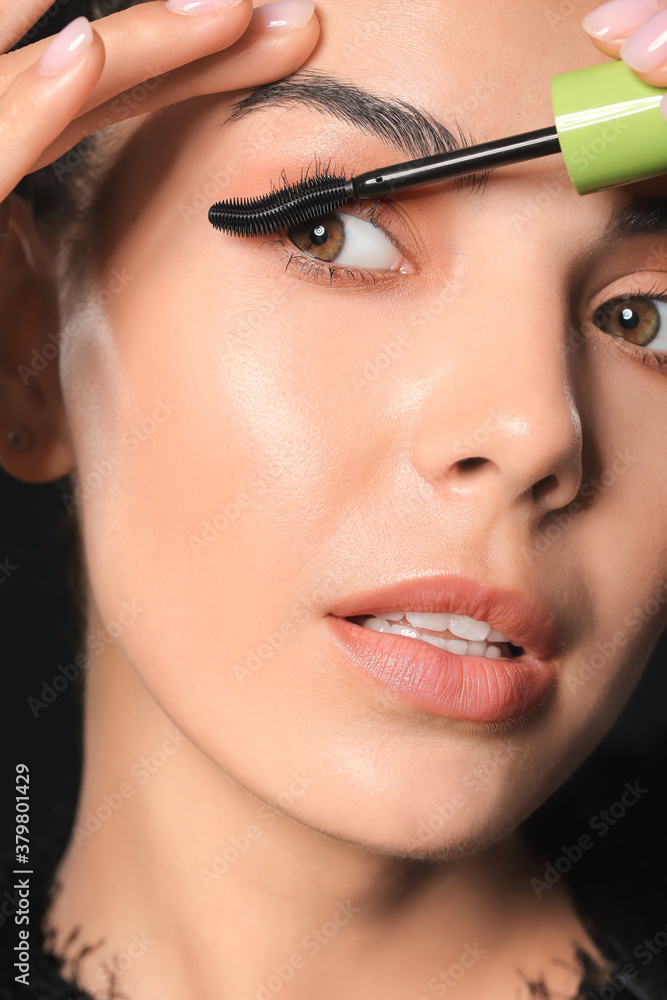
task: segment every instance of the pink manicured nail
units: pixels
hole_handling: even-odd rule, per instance
[[[243,0],[166,0],[164,7],[168,10],[176,13],[190,15],[208,14],[226,8],[237,6]]]
[[[630,68],[641,73],[651,72],[667,59],[667,9],[663,9],[652,17],[628,38],[623,44],[620,51],[620,55]]]
[[[277,33],[303,28],[312,17],[314,10],[314,0],[273,0],[275,1],[255,8],[253,14],[252,25],[253,31]]]
[[[37,72],[45,76],[50,76],[61,72],[75,63],[92,42],[93,35],[89,20],[84,16],[79,16],[66,25],[53,39],[45,50],[36,67]]]
[[[608,41],[624,37],[629,33],[635,30],[660,9],[659,0],[610,0],[586,15],[582,23],[584,30],[592,36],[601,40]]]

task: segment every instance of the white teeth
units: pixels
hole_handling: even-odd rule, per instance
[[[390,627],[389,622],[383,619],[373,617],[366,620],[362,623],[364,627],[380,632],[390,632]]]
[[[452,615],[449,630],[455,635],[463,639],[478,641],[486,639],[490,631],[491,627],[488,623],[482,622],[465,615]]]
[[[398,622],[405,617],[410,624],[416,628],[440,632],[450,631],[459,638],[471,641],[481,641],[486,640],[500,642],[509,641],[508,637],[498,630],[493,628],[489,624],[466,615],[459,615],[448,613],[437,613],[404,611],[395,611],[380,613],[376,618],[384,620]]]
[[[461,638],[453,639],[423,633],[404,624],[393,624],[386,617],[370,617],[360,622],[361,626],[379,632],[399,634],[424,641],[456,655],[483,656],[490,658],[501,658],[503,654],[498,645],[492,645],[482,640],[474,640],[466,641]]]
[[[446,640],[446,649],[451,653],[462,655],[466,655],[468,650],[468,645],[464,640],[458,639],[453,640]]]
[[[443,649],[447,649],[447,641],[437,636],[422,634],[421,639],[439,648]]]
[[[468,655],[473,655],[484,656],[486,653],[487,643],[483,641],[467,641],[467,649]]]
[[[400,634],[415,638],[421,638],[421,634],[417,631],[407,626],[399,625],[390,625],[389,631],[393,633]]]
[[[429,629],[433,631],[444,631],[449,628],[452,617],[450,613],[405,612],[405,616],[410,623],[418,628],[422,628]]]

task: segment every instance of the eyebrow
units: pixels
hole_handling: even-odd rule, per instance
[[[399,98],[388,98],[376,95],[358,85],[313,69],[306,69],[280,80],[259,87],[233,105],[233,110],[224,123],[242,119],[258,109],[281,107],[305,107],[337,118],[397,149],[410,158],[424,157],[468,147],[475,144],[473,137],[465,134],[458,122],[454,123],[456,134],[428,113]],[[456,178],[460,185],[468,185],[483,191],[491,171],[484,171]]]
[[[636,198],[615,206],[602,237],[604,241],[648,235],[667,236],[667,198],[658,196]]]

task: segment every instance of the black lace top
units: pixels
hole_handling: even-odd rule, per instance
[[[38,927],[36,918],[31,915],[30,937],[31,949],[29,984],[25,985],[15,979],[13,948],[18,939],[12,914],[5,912],[12,909],[11,902],[11,888],[6,888],[2,898],[10,904],[2,909],[5,916],[0,933],[2,948],[2,975],[0,979],[0,1000],[100,1000],[99,995],[94,998],[77,984],[75,971],[69,980],[62,975],[63,961],[51,954],[41,926],[41,913]],[[537,998],[541,1000],[666,1000],[667,993],[648,993],[639,985],[623,976],[621,963],[608,962],[612,972],[610,978],[605,981],[601,979],[597,965],[585,951],[577,949],[575,956],[576,967],[580,978],[578,990],[572,998],[558,997],[549,992],[543,980],[531,981],[525,978],[521,998]],[[115,989],[112,983],[103,1000],[137,1000]],[[41,885],[36,891],[43,904],[48,897],[49,885]],[[79,960],[92,949],[85,945],[77,950]],[[499,1000],[516,1000],[512,998],[499,997]],[[73,963],[76,970],[77,960]]]

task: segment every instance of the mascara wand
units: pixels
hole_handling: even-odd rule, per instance
[[[410,160],[369,171],[350,178],[335,175],[312,177],[281,188],[263,197],[216,202],[209,210],[208,219],[215,228],[239,236],[259,236],[287,229],[331,213],[352,199],[376,198],[390,193],[562,152],[571,181],[580,195],[667,173],[667,122],[658,108],[666,89],[653,87],[641,81],[625,63],[619,60],[552,75],[550,92],[556,125],[441,154]]]
[[[560,144],[555,126],[428,157],[416,159],[365,172],[349,179],[339,176],[313,177],[284,187],[261,198],[236,200],[215,203],[209,210],[209,220],[215,227],[237,235],[257,236],[285,229],[332,212],[351,199],[376,198],[388,193],[437,181],[449,179],[529,159],[559,152]]]

